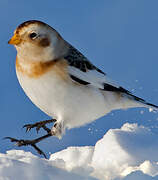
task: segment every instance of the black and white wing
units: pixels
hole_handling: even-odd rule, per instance
[[[64,57],[65,61],[66,59],[69,65],[68,70],[70,76],[72,80],[77,82],[83,85],[90,85],[95,87],[101,90],[106,91],[110,91],[118,93],[122,93],[126,95],[131,99],[132,99],[148,106],[152,108],[158,109],[158,106],[155,105],[147,102],[145,100],[138,97],[134,95],[129,91],[118,85],[108,78],[106,74],[95,66],[82,54],[76,49],[70,45],[70,48],[67,56]]]
[[[83,85],[88,85],[88,84],[103,90],[108,91],[112,91],[128,93],[130,92],[126,90],[110,80],[105,73],[95,66],[82,54],[76,49],[71,46],[70,47],[69,52],[67,56],[63,57],[68,61],[69,66],[68,69],[69,74],[72,79],[73,80]]]

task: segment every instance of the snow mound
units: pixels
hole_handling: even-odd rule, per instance
[[[38,157],[30,153],[19,150],[13,150],[7,151],[7,154],[0,154],[0,180],[15,180],[13,179],[34,180],[36,179],[41,180],[49,180],[53,179],[58,180],[60,179],[69,180],[75,179],[76,180],[80,179],[85,180],[92,180],[96,179],[101,180],[154,180],[158,179],[158,135],[154,134],[150,129],[136,124],[132,124],[126,123],[119,129],[111,129],[106,133],[102,139],[98,141],[94,147],[90,146],[80,147],[70,147],[64,150],[55,153],[50,156],[49,161]]]
[[[62,169],[58,168],[57,168],[52,164],[54,163],[44,159],[38,158],[40,157],[35,156],[29,152],[25,152],[21,150],[10,150],[12,151],[7,151],[7,154],[0,154],[0,180],[49,180],[62,180],[60,179],[69,180],[82,180],[80,179],[87,180],[95,180],[95,179],[91,177],[87,177],[68,172]]]
[[[139,170],[148,175],[153,176],[157,175],[158,171],[158,165],[156,164],[158,161],[158,144],[157,140],[158,136],[152,133],[149,129],[142,126],[138,126],[137,124],[130,124],[126,123],[119,129],[112,129],[107,132],[101,140],[96,143],[92,160],[92,165],[95,169],[93,175],[102,179],[113,179],[117,177],[122,177],[126,176],[132,172]],[[157,169],[155,173],[155,169]]]
[[[70,147],[64,150],[51,155],[50,157],[50,161],[59,161],[63,163],[62,166],[57,163],[56,166],[57,167],[65,169],[70,172],[74,172],[78,174],[86,175],[91,173],[92,171],[93,173],[93,167],[91,165],[92,158],[94,151],[94,147],[87,146],[85,147]]]

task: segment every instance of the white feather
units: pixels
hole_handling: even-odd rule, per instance
[[[86,72],[84,72],[77,68],[72,66],[69,66],[68,68],[69,74],[70,74],[84,81],[88,82],[92,85],[98,88],[103,89],[104,89],[104,84],[106,83],[118,88],[119,88],[119,86],[111,80],[104,74],[99,72],[96,70],[89,70]]]

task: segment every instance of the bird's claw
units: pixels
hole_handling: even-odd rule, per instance
[[[28,132],[33,128],[31,124],[27,124],[22,127],[25,128],[26,128],[26,132]]]
[[[51,123],[57,121],[54,119],[50,119],[52,120],[47,120],[38,122],[34,124],[27,124],[22,127],[25,128],[26,128],[26,132],[29,132],[32,128],[36,128],[37,134],[42,127],[47,133],[47,134],[43,136],[36,139],[30,140],[25,140],[21,139],[19,140],[11,137],[7,137],[3,139],[8,139],[12,142],[15,142],[15,145],[19,147],[22,146],[29,146],[29,145],[33,147],[39,154],[45,156],[43,157],[47,158],[44,152],[38,147],[37,146],[36,144],[44,139],[53,135],[54,134],[52,134],[50,129],[46,127],[46,124]]]
[[[16,144],[15,145],[19,147],[22,146],[26,146],[30,145],[31,146],[36,150],[38,154],[43,155],[47,160],[47,158],[45,154],[41,149],[36,146],[36,143],[38,143],[34,140],[26,140],[20,139],[20,140],[10,137],[6,137],[3,139],[8,139],[12,142],[16,142]]]
[[[22,127],[25,128],[26,128],[26,132],[29,132],[32,128],[36,128],[36,132],[38,133],[41,127],[42,129],[43,125],[41,124],[36,123],[34,124],[27,124]]]
[[[21,146],[25,146],[35,144],[35,142],[29,140],[25,140],[21,139],[20,140],[10,137],[5,137],[5,139],[8,139],[12,142],[16,142],[16,144],[15,145],[19,147]]]
[[[36,128],[36,132],[38,133],[41,128],[42,128],[48,132],[51,130],[45,126],[47,125],[45,124],[51,123],[57,121],[54,119],[50,119],[52,120],[47,120],[38,122],[34,124],[27,124],[22,127],[25,128],[26,128],[26,132],[29,132],[32,128]]]
[[[8,139],[12,142],[15,142],[20,141],[16,139],[11,137],[10,137],[6,137],[3,139]]]

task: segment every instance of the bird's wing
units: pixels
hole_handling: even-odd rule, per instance
[[[129,94],[130,92],[118,85],[109,79],[106,74],[95,66],[84,56],[77,50],[71,46],[70,45],[70,49],[68,55],[64,57],[65,61],[66,59],[68,63],[69,64],[68,69],[69,74],[73,81],[75,81],[83,85],[88,85],[88,84],[103,90],[108,91],[113,91],[127,93]]]
[[[90,85],[95,87],[101,90],[106,91],[110,91],[123,94],[130,99],[138,102],[145,105],[145,107],[153,108],[157,110],[158,110],[158,106],[155,105],[147,102],[145,100],[134,95],[129,91],[118,85],[109,79],[106,74],[91,63],[90,62],[90,61],[77,50],[71,46],[70,45],[70,49],[68,55],[63,58],[68,62],[69,65],[68,68],[69,77],[70,76],[72,80],[77,82],[83,85]]]

